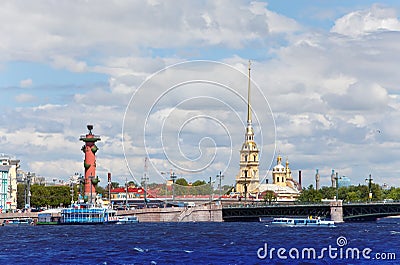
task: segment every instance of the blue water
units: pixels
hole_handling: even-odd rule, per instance
[[[380,224],[372,223],[348,223],[339,225],[334,228],[283,228],[267,226],[263,223],[142,223],[125,225],[59,226],[0,227],[1,248],[0,257],[0,264],[400,264],[400,224]],[[329,247],[336,248],[337,258],[332,258],[326,253],[320,258],[296,257],[294,251],[291,259],[288,253],[292,247],[302,252],[303,248],[314,248],[317,252]],[[351,247],[362,250],[369,247],[372,251],[367,255],[372,259],[344,257],[340,258],[340,249],[345,253],[346,249]],[[286,248],[286,260],[279,258],[276,250],[269,256],[263,257],[266,243],[268,254],[272,247],[276,249]],[[397,260],[379,260],[375,259],[376,252],[388,256],[390,252],[396,255]],[[341,242],[340,248],[336,239],[342,235]],[[262,259],[258,258],[257,251],[261,248],[259,252]],[[347,245],[341,245],[346,241]]]

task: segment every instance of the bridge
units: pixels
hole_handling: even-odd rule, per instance
[[[366,221],[373,221],[378,218],[396,215],[400,215],[400,202],[386,203],[358,203],[344,204],[340,201],[334,201],[327,204],[313,204],[283,205],[278,204],[270,205],[251,205],[233,206],[225,205],[222,210],[222,214],[223,220],[228,222],[237,221],[259,221],[260,217],[293,217],[318,216],[322,218],[329,218],[337,222]]]

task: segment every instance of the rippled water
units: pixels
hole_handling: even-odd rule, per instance
[[[0,257],[0,264],[185,264],[400,264],[400,224],[354,223],[342,224],[335,228],[283,228],[267,226],[263,223],[139,223],[130,225],[63,226],[0,227],[1,248]],[[301,252],[305,248],[315,248],[318,256],[320,250],[330,246],[337,249],[337,256],[334,260],[326,252],[322,259],[299,258],[289,258],[289,249],[295,248]],[[340,248],[345,254],[346,248],[373,249],[369,255],[371,259],[359,259],[340,257]],[[397,260],[376,260],[374,254],[379,253],[395,253]],[[262,257],[266,243],[269,254],[271,248],[275,248],[271,256],[266,256],[264,260],[258,257],[257,252],[261,247],[259,253]],[[277,252],[278,248],[285,248],[286,260],[278,257]],[[338,248],[340,235],[340,244],[348,243]]]

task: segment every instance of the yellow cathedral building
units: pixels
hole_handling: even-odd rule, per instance
[[[258,198],[267,191],[273,191],[276,196],[278,201],[292,201],[298,198],[300,194],[300,188],[297,182],[293,180],[288,160],[286,160],[286,165],[282,166],[282,159],[280,155],[277,158],[277,164],[272,170],[272,174],[273,184],[260,184],[259,173],[259,151],[256,143],[254,140],[254,132],[252,124],[252,120],[250,98],[250,84],[251,80],[250,78],[251,64],[249,60],[248,72],[247,123],[245,135],[245,140],[240,151],[240,164],[239,173],[236,177],[235,191],[245,198]]]
[[[247,110],[247,124],[245,136],[245,140],[240,151],[240,166],[239,173],[236,177],[236,183],[235,188],[238,193],[245,198],[249,198],[249,196],[257,196],[258,192],[259,182],[259,151],[256,144],[254,140],[254,131],[252,125],[251,109],[250,100],[250,75],[251,65],[249,60],[248,73],[248,87]]]

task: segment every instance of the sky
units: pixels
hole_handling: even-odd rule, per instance
[[[214,179],[220,171],[224,176],[223,184],[233,184],[239,169],[239,151],[243,142],[247,116],[248,61],[251,60],[251,103],[255,140],[260,150],[260,178],[271,180],[271,170],[278,154],[289,161],[295,179],[301,169],[304,187],[315,183],[315,171],[319,170],[322,185],[329,185],[331,169],[351,179],[352,184],[363,184],[370,173],[375,183],[400,187],[400,113],[398,62],[400,58],[400,3],[396,1],[287,1],[283,0],[263,1],[77,1],[0,1],[0,91],[1,95],[0,152],[20,160],[21,169],[51,180],[55,178],[66,181],[75,173],[83,173],[83,155],[79,136],[87,133],[86,124],[94,124],[93,132],[101,137],[97,154],[97,171],[101,185],[106,186],[106,174],[111,171],[114,181],[122,183],[127,179],[139,182],[146,171],[150,182],[164,182],[171,172],[190,181]]]

